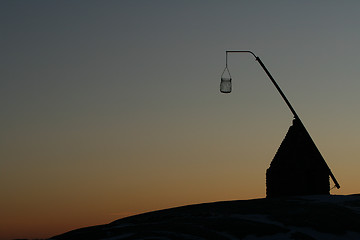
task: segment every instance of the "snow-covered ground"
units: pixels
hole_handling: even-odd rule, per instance
[[[260,240],[279,240],[283,239],[302,240],[360,240],[360,195],[331,195],[329,196],[306,196],[286,198],[245,200],[210,203],[186,206],[147,213],[121,219],[108,224],[75,230],[52,238],[53,239],[102,239],[106,240],[129,239],[229,239]]]

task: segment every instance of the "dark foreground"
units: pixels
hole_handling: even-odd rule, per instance
[[[135,239],[240,239],[249,240],[253,239],[270,240],[291,239],[296,240],[345,239],[360,239],[360,194],[344,196],[337,195],[325,196],[315,196],[269,199],[262,199],[231,201],[200,204],[180,207],[147,213],[120,219],[108,224],[78,229],[56,236],[50,239],[80,239],[102,239],[113,240],[122,239],[126,240]]]

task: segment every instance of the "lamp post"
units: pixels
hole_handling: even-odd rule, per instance
[[[230,72],[228,68],[228,54],[231,53],[249,53],[254,56],[256,60],[260,65],[263,69],[285,102],[289,108],[293,115],[295,119],[297,119],[305,131],[311,141],[315,147],[323,162],[328,170],[328,172],[335,185],[339,190],[340,186],[335,177],[328,166],[312,139],[295,110],[292,106],[289,101],[272,76],[259,57],[257,56],[252,52],[247,50],[245,51],[241,51],[235,50],[237,51],[229,50],[231,51],[226,51],[226,65],[221,77],[220,90],[223,93],[230,93],[232,89],[231,78]],[[229,77],[223,77],[226,72],[228,73]]]

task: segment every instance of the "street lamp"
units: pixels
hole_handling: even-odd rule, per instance
[[[294,117],[301,125],[305,131],[314,146],[315,146],[316,150],[320,156],[328,170],[328,172],[333,181],[335,185],[339,190],[340,186],[335,177],[332,173],[330,169],[322,156],[320,152],[317,148],[310,135],[303,124],[298,115],[290,103],[281,89],[263,63],[260,58],[250,51],[239,51],[235,50],[237,51],[226,51],[226,63],[224,71],[223,71],[221,76],[220,91],[223,93],[230,93],[232,90],[232,82],[231,84],[232,79],[228,67],[228,54],[231,53],[249,53],[254,56],[256,60],[260,65],[263,69],[285,102],[289,108],[292,113]]]

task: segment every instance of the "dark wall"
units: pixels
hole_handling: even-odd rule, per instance
[[[299,120],[294,119],[292,126],[289,129],[275,156],[266,172],[266,191],[267,197],[291,196],[298,195],[308,195],[329,194],[330,189],[329,172],[324,160],[311,139],[306,130]]]

